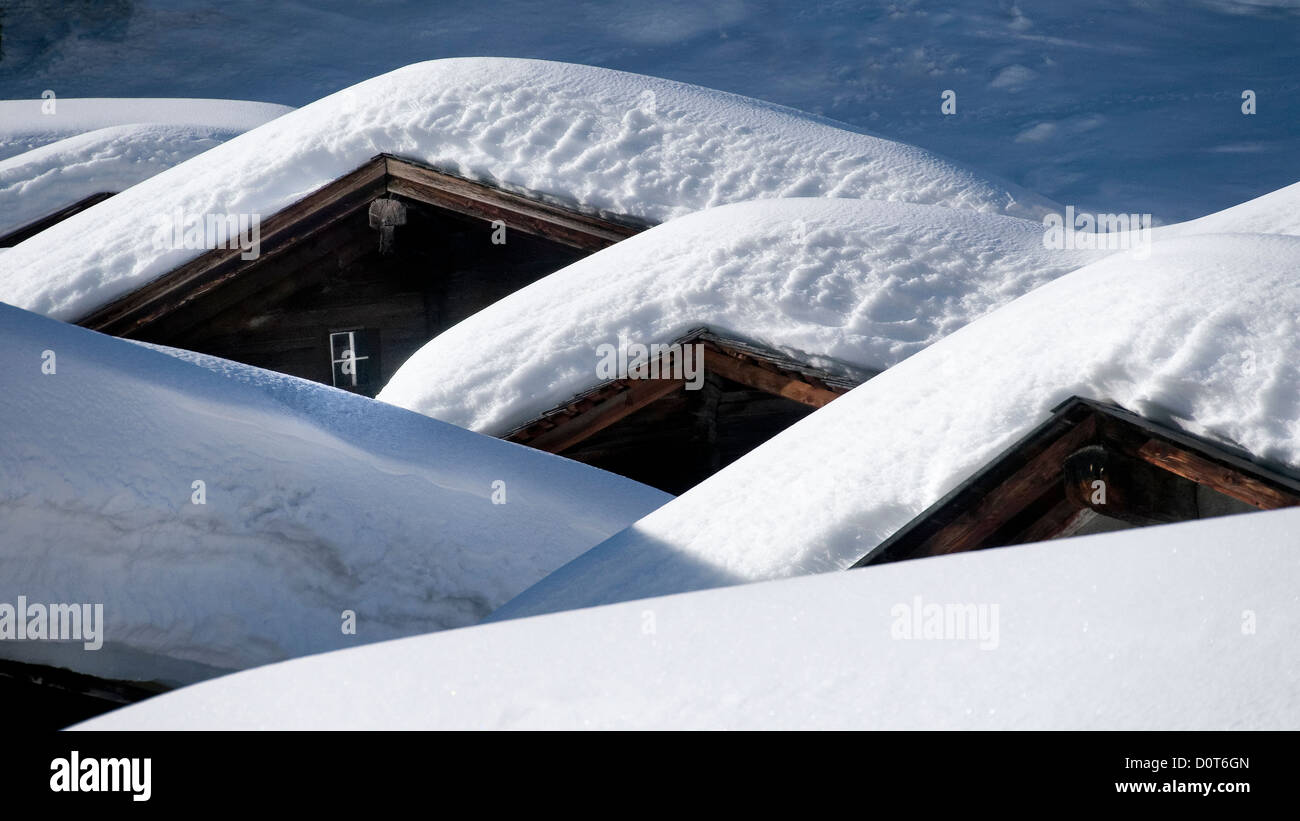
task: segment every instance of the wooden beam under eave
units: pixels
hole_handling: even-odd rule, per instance
[[[1193,482],[1204,485],[1218,492],[1263,510],[1275,509],[1300,505],[1300,496],[1229,467],[1214,462],[1182,448],[1151,438],[1138,449],[1138,456],[1149,463]]]
[[[821,408],[842,394],[819,387],[795,377],[764,368],[750,361],[730,355],[709,345],[704,349],[704,366],[705,370],[752,388],[786,398],[812,407]]]
[[[1094,437],[1096,429],[1096,414],[1091,414],[1063,434],[1009,477],[991,490],[972,508],[965,511],[918,546],[912,556],[942,555],[979,548],[1006,522],[1040,496],[1049,483],[1061,481],[1063,459]]]
[[[561,453],[642,408],[675,391],[685,387],[685,381],[680,379],[649,379],[645,380],[628,380],[628,390],[614,394],[585,412],[568,418],[549,430],[523,442],[531,447],[554,453]]]
[[[1173,473],[1127,455],[1105,445],[1096,444],[1079,449],[1066,458],[1063,467],[1065,496],[1079,508],[1090,508],[1100,515],[1138,526],[1143,526],[1199,519],[1195,483]]]
[[[510,229],[519,230],[589,252],[607,247],[639,232],[644,228],[614,222],[522,196],[480,183],[464,179],[392,157],[385,157],[389,191],[394,194],[490,221],[501,220]]]
[[[1045,541],[1072,536],[1099,515],[1090,508],[1078,508],[1072,500],[1063,498],[1045,514],[1018,535],[1013,544],[1026,544]]]

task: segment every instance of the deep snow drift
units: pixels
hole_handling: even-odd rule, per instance
[[[932,206],[844,199],[799,199],[749,202],[718,207],[673,220],[592,255],[509,296],[432,339],[400,368],[377,398],[474,430],[499,435],[597,383],[597,347],[603,343],[666,343],[700,325],[789,351],[833,369],[837,361],[876,372],[891,366],[983,314],[1052,279],[1107,254],[1103,252],[1044,249],[1041,222]]]
[[[84,729],[765,728],[1070,729],[1300,729],[1300,652],[1294,638],[1300,626],[1295,600],[1300,564],[1294,545],[1300,511],[1285,510],[1093,536],[668,597],[440,633],[299,659],[198,684],[89,721]],[[930,607],[973,606],[977,618],[941,639],[929,639]]]
[[[209,357],[150,349],[0,305],[0,576],[0,602],[103,603],[107,627],[104,649],[86,652],[80,642],[2,641],[0,653],[11,659],[55,664],[98,675],[184,682],[307,653],[474,623],[510,596],[670,498],[658,491],[583,465],[479,435],[332,388]],[[356,611],[357,635],[342,634],[344,610]]]
[[[1145,261],[1122,252],[1056,279],[936,343],[831,403],[539,583],[493,615],[500,619],[716,586],[846,568],[1047,417],[1051,408],[1073,395],[1112,402],[1153,419],[1235,444],[1258,457],[1295,470],[1300,464],[1300,377],[1292,352],[1300,346],[1300,236],[1208,235],[1156,242]]]
[[[465,176],[542,194],[583,207],[656,222],[727,202],[782,197],[846,197],[901,201],[1038,218],[1055,204],[1007,183],[998,182],[927,152],[768,103],[665,80],[583,66],[527,60],[476,58],[420,63],[377,77],[298,109],[211,150],[29,240],[0,259],[0,300],[55,318],[73,320],[198,255],[200,250],[155,249],[153,239],[159,214],[271,214],[385,151]]]

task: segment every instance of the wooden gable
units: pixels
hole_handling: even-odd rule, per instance
[[[259,255],[246,260],[240,247],[214,249],[79,319],[77,324],[105,333],[198,351],[373,395],[411,354],[436,334],[518,289],[589,254],[648,227],[460,178],[394,156],[379,155],[355,170],[261,221]],[[340,334],[367,338],[373,347],[354,366],[371,368],[362,386],[339,382],[334,347]],[[399,213],[401,224],[376,225],[376,202],[387,215]]]
[[[641,481],[671,493],[682,493],[813,411],[874,376],[874,372],[846,367],[834,374],[799,361],[777,351],[698,328],[674,341],[673,345],[702,345],[704,383],[701,390],[687,390],[684,378],[637,379],[625,378],[607,381],[507,433],[503,438],[555,453]]]
[[[1300,481],[1227,447],[1151,421],[1118,407],[1076,397],[1057,407],[1050,418],[857,562],[853,567],[1039,541],[1096,531],[1190,520],[1253,510],[1265,510],[1300,505]]]

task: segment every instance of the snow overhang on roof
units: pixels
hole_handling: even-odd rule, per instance
[[[654,223],[725,202],[791,196],[857,197],[914,202],[1036,218],[1052,209],[1052,202],[916,148],[855,131],[819,118],[746,98],[663,80],[597,68],[530,60],[464,58],[416,64],[364,82],[285,115],[175,167],[17,246],[0,265],[0,299],[58,319],[82,316],[199,256],[193,249],[155,248],[156,220],[179,209],[183,214],[273,214],[348,173],[378,153],[388,152],[464,178],[488,182],[506,190],[544,194],[580,207]]]
[[[49,99],[0,101],[0,236],[0,246],[16,244],[90,204],[85,201],[93,195],[118,192],[293,109],[286,106],[236,101],[164,99]]]
[[[332,228],[379,197],[392,194],[454,212],[501,223],[513,229],[586,252],[606,247],[645,228],[629,220],[600,216],[447,174],[408,160],[382,154],[259,223],[257,256],[251,259],[240,244],[214,249],[76,320],[83,327],[120,336],[146,336],[157,323],[164,322],[181,306],[199,313],[184,320],[193,325],[204,313],[197,303],[212,294],[216,306],[224,308],[286,277],[301,277],[302,250],[321,247]]]
[[[599,346],[670,343],[696,327],[770,350],[809,369],[846,378],[853,384],[904,359],[966,323],[1037,286],[1106,254],[1102,251],[1049,250],[1043,246],[1040,222],[933,206],[848,199],[785,199],[733,204],[682,217],[614,245],[526,287],[435,337],[400,368],[378,398],[481,432],[502,435],[563,409],[577,396],[602,386],[596,367]]]

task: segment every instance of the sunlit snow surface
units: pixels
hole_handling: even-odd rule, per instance
[[[400,368],[378,398],[471,429],[499,435],[597,384],[598,345],[664,343],[701,326],[787,351],[804,360],[832,369],[841,362],[871,371],[884,370],[976,318],[1050,280],[1101,257],[1106,252],[1045,249],[1041,222],[943,207],[847,199],[784,199],[732,204],[678,218],[579,261],[505,298],[431,340]]]
[[[1114,533],[647,600],[463,629],[294,660],[186,688],[81,724],[85,729],[549,728],[1300,729],[1300,650],[1294,638],[1300,626],[1296,597],[1300,562],[1294,543],[1300,511],[1288,510]],[[971,605],[986,619],[971,638],[907,639],[898,622],[932,606]]]
[[[0,641],[5,658],[50,663],[109,677],[184,681],[308,653],[475,623],[497,605],[669,498],[657,490],[580,464],[473,433],[333,388],[209,357],[149,349],[0,304],[0,602],[103,603],[107,627],[104,649],[85,652],[79,642]],[[342,614],[356,612],[356,635],[344,635]]]
[[[847,568],[1047,417],[1052,408],[1073,395],[1117,404],[1160,423],[1177,424],[1294,471],[1300,464],[1300,374],[1293,354],[1300,344],[1300,236],[1225,234],[1157,241],[1146,260],[1121,252],[1052,281],[946,337],[819,410],[539,583],[493,615],[501,619],[696,589]]]
[[[96,194],[118,192],[286,112],[289,107],[260,103],[218,100],[137,99],[60,99],[0,101],[0,234],[4,234]]]
[[[1000,2],[985,0],[845,0],[811,3],[782,0],[633,0],[461,3],[404,0],[360,4],[354,0],[229,0],[209,5],[187,0],[141,0],[112,4],[43,0],[6,17],[0,97],[34,97],[47,88],[62,94],[146,97],[166,95],[267,100],[297,106],[404,65],[435,58],[489,56],[542,58],[629,71],[743,94],[835,118],[972,164],[1065,203],[1094,211],[1151,212],[1165,224],[1200,216],[1300,180],[1300,102],[1295,71],[1300,15],[1296,0],[1119,0]],[[939,110],[944,89],[956,92],[957,112],[947,117]],[[1257,92],[1257,114],[1242,115],[1242,90]]]

